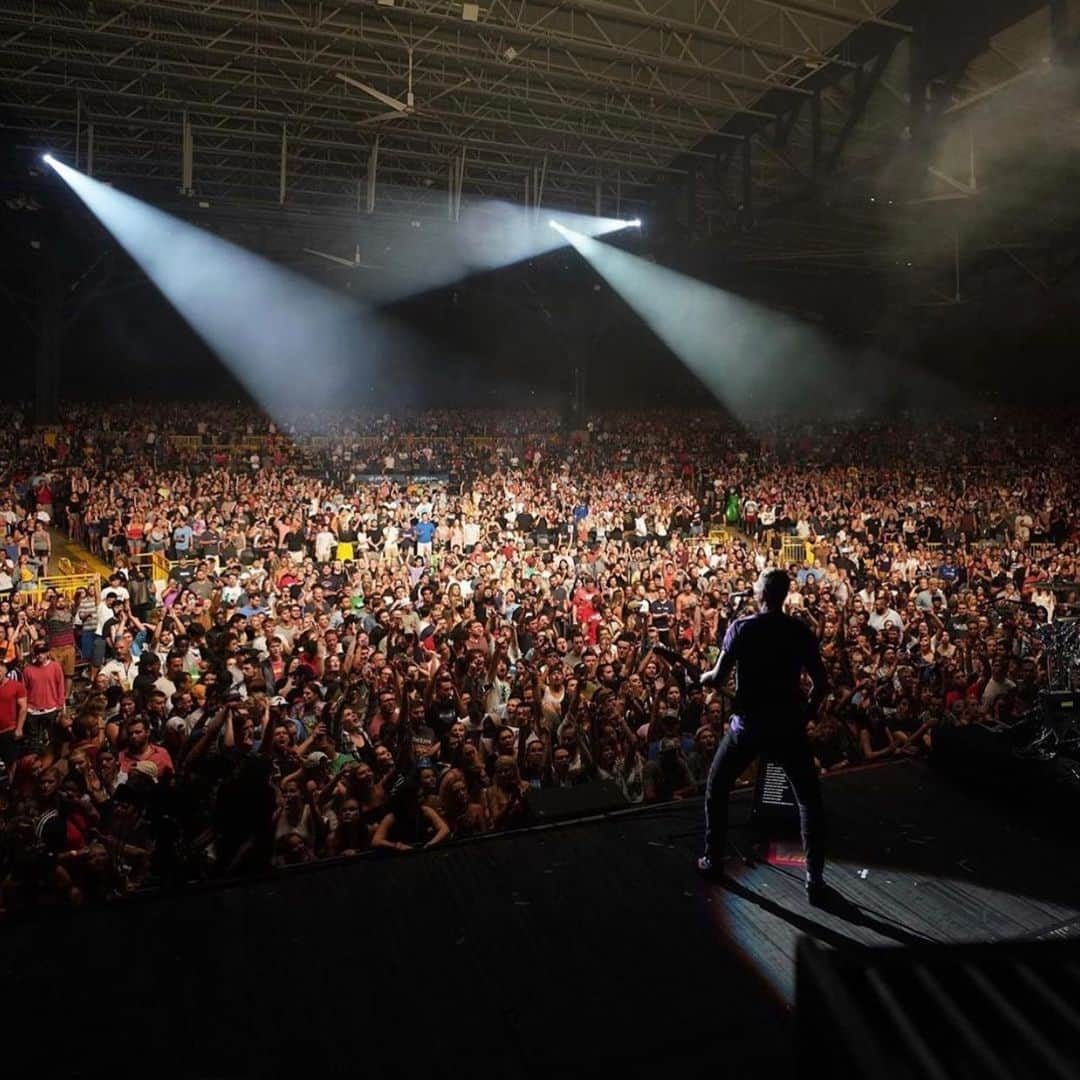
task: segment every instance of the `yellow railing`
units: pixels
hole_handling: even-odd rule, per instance
[[[198,450],[202,445],[202,436],[198,435],[170,435],[169,438],[174,447],[179,450]]]
[[[176,450],[195,451],[201,450],[233,452],[268,451],[283,443],[293,444],[303,449],[326,449],[338,444],[345,445],[358,449],[379,449],[385,446],[394,448],[437,447],[452,447],[461,442],[474,446],[485,446],[526,441],[534,436],[505,434],[499,435],[477,435],[458,437],[427,435],[395,435],[389,444],[382,435],[351,436],[325,435],[299,435],[294,438],[262,435],[240,436],[228,442],[206,442],[201,434],[168,434],[167,439]],[[544,437],[550,439],[559,437],[557,433],[547,432]]]
[[[100,576],[95,573],[82,573],[84,574],[54,575],[41,577],[27,587],[18,589],[15,594],[16,602],[39,604],[49,591],[53,590],[71,599],[79,588],[85,588],[96,597],[100,586]]]
[[[815,562],[815,557],[813,545],[809,540],[805,540],[789,535],[781,535],[780,540],[780,546],[777,556],[777,565],[782,566],[789,566],[795,564],[802,566],[813,566]],[[764,533],[762,539],[765,545],[770,551],[777,552],[776,544],[777,532],[771,529]]]
[[[128,563],[133,567],[138,567],[149,574],[150,578],[155,582],[168,580],[170,564],[163,552],[159,551],[142,553],[128,558]]]
[[[814,555],[813,548],[810,542],[796,537],[784,537],[780,555],[780,564],[786,566],[794,563],[802,565],[814,565]]]

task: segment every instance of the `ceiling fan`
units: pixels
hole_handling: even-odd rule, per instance
[[[344,268],[352,270],[362,269],[367,270],[379,270],[380,266],[362,263],[360,259],[360,249],[358,244],[355,249],[354,257],[350,259],[316,250],[306,248],[302,249],[304,253],[321,258]]]
[[[391,111],[378,114],[359,122],[358,126],[376,124],[413,115],[423,115],[423,110],[416,108],[413,90],[413,51],[411,46],[408,51],[407,93],[404,101],[389,96],[371,86],[343,73],[337,73],[337,77],[342,81],[368,94],[377,100],[390,107]],[[437,93],[427,101],[428,105],[468,84],[471,80],[467,77],[460,82]]]

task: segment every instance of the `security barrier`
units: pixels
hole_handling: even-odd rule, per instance
[[[39,604],[48,593],[53,590],[71,599],[79,588],[85,588],[96,596],[100,585],[100,577],[95,573],[52,575],[39,578],[35,581],[17,589],[15,593],[15,602]]]
[[[162,551],[146,552],[129,558],[128,562],[131,566],[140,568],[144,573],[148,572],[149,577],[155,582],[164,581],[168,579],[170,568],[170,564]]]
[[[781,541],[777,561],[779,566],[789,566],[794,563],[800,566],[813,566],[815,562],[815,557],[813,545],[809,540],[804,540],[794,536],[783,534],[779,537]],[[766,530],[763,539],[768,549],[775,552],[776,548],[775,541],[777,534],[774,530]]]

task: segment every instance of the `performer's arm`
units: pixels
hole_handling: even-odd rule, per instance
[[[700,682],[703,687],[715,686],[721,689],[725,686],[734,668],[737,659],[735,652],[737,622],[732,622],[726,632],[719,656],[714,667],[701,673]]]
[[[721,652],[714,667],[702,673],[700,680],[702,687],[717,686],[722,688],[727,682],[734,668],[736,659],[729,649],[725,647]]]

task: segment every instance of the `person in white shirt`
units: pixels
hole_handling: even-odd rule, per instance
[[[1053,593],[1050,589],[1041,590],[1037,588],[1033,590],[1031,600],[1034,605],[1044,608],[1047,612],[1048,621],[1053,621],[1054,610],[1056,603],[1056,599]]]
[[[135,678],[139,672],[139,662],[129,655],[126,659],[117,657],[105,662],[99,673],[111,680],[115,678],[119,686],[126,691],[131,690]]]
[[[1023,510],[1015,519],[1015,533],[1016,539],[1021,546],[1025,546],[1029,542],[1031,530],[1034,520],[1030,514]]]
[[[400,531],[396,523],[392,520],[384,526],[382,531],[384,546],[384,557],[387,562],[397,562],[399,558],[399,553],[398,542],[400,535]]]
[[[103,595],[97,607],[96,611],[95,634],[99,637],[103,637],[105,625],[114,617],[114,600],[112,595],[107,596]]]
[[[878,633],[890,624],[896,626],[903,634],[904,626],[900,614],[888,606],[885,595],[879,595],[874,602],[874,607],[868,618],[868,625]]]
[[[1007,663],[998,660],[992,667],[991,674],[983,690],[981,702],[984,707],[990,707],[998,697],[1016,689],[1016,683],[1007,677]]]
[[[110,597],[114,596],[125,602],[129,600],[129,591],[121,584],[110,584],[103,589],[101,593],[102,601]]]
[[[221,598],[222,602],[227,605],[235,605],[243,594],[244,588],[237,582],[235,574],[229,574],[226,579],[226,584],[222,587]]]
[[[337,537],[325,524],[317,534],[315,540],[315,557],[317,562],[322,563],[329,562],[336,547]]]

